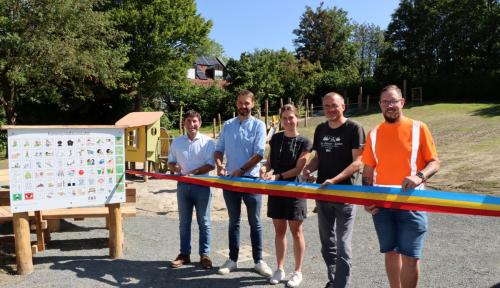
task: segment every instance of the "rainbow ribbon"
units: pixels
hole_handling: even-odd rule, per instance
[[[329,185],[319,189],[319,184],[282,181],[269,181],[258,179],[234,177],[200,176],[189,176],[169,175],[157,173],[152,173],[134,170],[127,170],[128,174],[151,176],[155,178],[173,180],[187,183],[214,187],[239,192],[321,200],[326,201],[348,203],[363,205],[375,205],[379,207],[446,213],[491,216],[500,217],[500,197],[486,195],[430,190],[408,190],[404,192],[399,188],[366,186],[336,185]]]

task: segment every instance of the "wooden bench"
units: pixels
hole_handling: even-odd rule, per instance
[[[71,208],[44,210],[46,211],[24,212],[12,214],[10,207],[10,194],[8,190],[0,190],[0,223],[13,221],[16,245],[16,260],[18,268],[18,274],[28,274],[33,271],[32,264],[31,255],[36,252],[45,250],[45,243],[50,240],[50,232],[59,231],[60,223],[60,219],[69,219],[82,220],[85,218],[106,218],[106,228],[109,229],[109,245],[111,258],[118,258],[122,256],[123,246],[122,217],[129,217],[137,215],[135,206],[136,198],[136,188],[127,183],[126,188],[126,203],[109,204],[105,206],[93,207]],[[30,253],[26,252],[26,244],[29,248],[29,232],[30,228],[29,221],[35,224],[30,226],[36,231],[37,237],[37,243],[31,246]],[[21,244],[18,245],[18,241],[23,243],[23,249],[18,249]]]

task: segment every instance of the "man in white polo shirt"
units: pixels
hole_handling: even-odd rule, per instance
[[[199,246],[200,264],[203,269],[211,269],[213,266],[209,257],[211,237],[210,214],[211,192],[210,187],[178,182],[177,187],[177,198],[179,217],[180,253],[175,260],[171,262],[171,268],[177,268],[190,263],[191,243],[191,227],[193,208],[196,208],[196,215],[199,228]],[[209,137],[198,132],[202,122],[200,114],[193,110],[188,110],[183,118],[186,135],[182,135],[172,141],[168,158],[168,163],[169,169],[177,174],[184,175],[206,175],[216,167],[212,156],[215,149],[215,141]]]

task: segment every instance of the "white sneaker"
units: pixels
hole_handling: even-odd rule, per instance
[[[261,260],[254,266],[254,270],[261,275],[266,277],[270,277],[272,274],[273,273],[270,267],[262,260]]]
[[[273,274],[270,279],[270,284],[274,284],[272,285],[278,284],[283,280],[285,279],[285,274],[284,270],[280,269],[277,269]]]
[[[287,282],[287,286],[290,287],[294,288],[299,286],[303,279],[302,277],[302,273],[300,272],[295,271],[292,275],[290,280]]]
[[[229,259],[219,268],[218,273],[218,274],[223,275],[229,274],[230,272],[235,270],[237,267],[237,262],[235,262],[230,259]]]

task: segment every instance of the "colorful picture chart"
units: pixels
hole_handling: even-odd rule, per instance
[[[28,128],[16,129],[8,129],[8,145],[11,209],[13,213],[58,208],[78,207],[125,202],[124,128]]]

